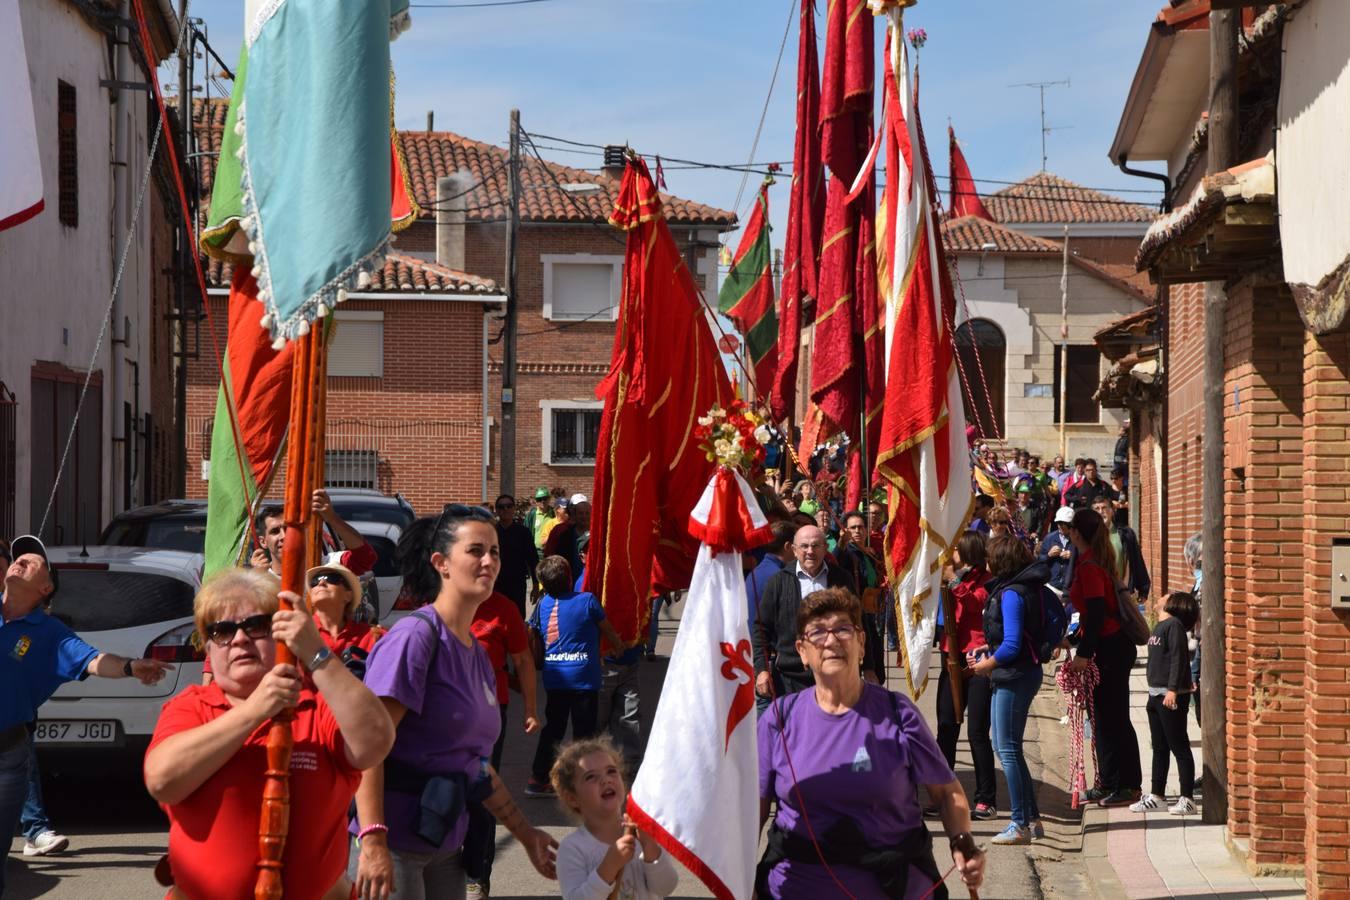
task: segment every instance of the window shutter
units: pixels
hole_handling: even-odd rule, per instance
[[[338,311],[336,329],[329,349],[328,376],[363,377],[383,377],[383,313],[378,311]]]
[[[614,265],[607,263],[555,263],[552,267],[552,319],[580,320],[584,319],[607,320],[614,305],[613,288]]]
[[[58,217],[61,224],[71,227],[79,227],[78,187],[77,116],[77,100],[75,86],[58,80]]]

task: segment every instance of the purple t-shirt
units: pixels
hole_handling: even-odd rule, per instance
[[[922,824],[920,784],[946,784],[956,779],[918,709],[908,698],[896,694],[894,704],[884,688],[866,683],[857,706],[839,716],[821,710],[811,689],[776,700],[786,720],[780,729],[778,710],[768,709],[759,718],[760,797],[778,799],[777,827],[810,838],[800,813],[798,788],[816,836],[824,835],[840,818],[853,819],[875,847],[893,846]],[[824,866],[783,861],[769,875],[769,885],[773,898],[810,900],[838,894],[838,888]],[[886,897],[875,877],[862,869],[832,865],[834,874],[858,900]],[[912,867],[906,896],[919,897],[932,885],[927,878]],[[796,785],[786,757],[788,753],[795,768]]]
[[[471,783],[481,774],[483,762],[489,759],[501,726],[493,666],[486,651],[476,639],[468,648],[452,635],[439,617],[429,610],[412,614],[399,621],[375,644],[367,662],[365,684],[378,696],[392,698],[408,709],[399,725],[389,759],[430,774],[464,773]],[[458,849],[464,842],[468,821],[463,814],[440,848],[434,848],[414,833],[419,797],[410,794],[385,790],[385,819],[390,847],[420,853]],[[439,634],[439,650],[434,647],[427,622],[433,620]],[[350,830],[356,834],[357,823]]]

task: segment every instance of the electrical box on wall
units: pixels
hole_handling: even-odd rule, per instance
[[[1350,609],[1350,537],[1338,537],[1332,539],[1331,596],[1331,608]]]

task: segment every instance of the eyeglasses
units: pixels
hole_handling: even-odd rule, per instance
[[[832,628],[818,628],[810,630],[803,635],[804,640],[816,647],[825,647],[829,639],[832,634],[840,643],[849,643],[856,637],[858,629],[850,624],[836,626]]]
[[[495,523],[495,519],[492,513],[482,506],[474,506],[456,503],[450,503],[445,505],[435,524],[433,534],[437,533],[451,521],[457,521],[470,520],[488,523]]]
[[[309,587],[313,588],[321,584],[346,587],[346,580],[333,573],[322,572],[315,575],[309,582]]]
[[[272,616],[269,614],[257,614],[246,618],[239,622],[227,620],[220,621],[207,626],[205,630],[207,639],[220,646],[228,645],[234,638],[237,632],[242,629],[248,638],[256,640],[271,636]]]

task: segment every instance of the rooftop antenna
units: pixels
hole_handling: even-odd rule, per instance
[[[1009,85],[1009,87],[1020,87],[1035,88],[1039,90],[1040,104],[1042,161],[1041,171],[1048,171],[1048,159],[1046,143],[1047,134],[1054,130],[1062,130],[1073,126],[1065,126],[1051,127],[1046,125],[1045,100],[1045,92],[1048,87],[1061,86],[1071,87],[1069,78],[1064,80],[1039,82],[1020,83]]]

